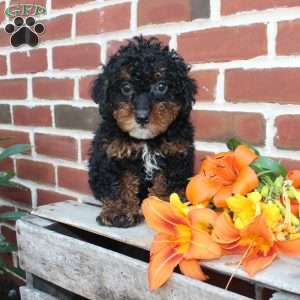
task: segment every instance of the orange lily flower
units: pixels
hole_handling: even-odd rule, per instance
[[[300,188],[300,170],[290,170],[287,175],[287,178],[291,180],[292,180],[293,184],[295,188]]]
[[[258,216],[244,229],[240,231],[236,229],[229,215],[225,212],[221,214],[216,222],[213,235],[225,251],[232,254],[243,254],[241,264],[245,270],[250,276],[254,276],[258,271],[262,270],[271,264],[276,257],[281,253],[288,256],[300,256],[300,238],[278,241],[275,237],[270,227],[268,227],[264,213]]]
[[[181,271],[184,274],[195,279],[204,280],[207,278],[200,268],[199,259],[214,259],[221,256],[221,247],[211,239],[210,233],[217,218],[217,214],[213,211],[207,208],[200,208],[190,209],[185,216],[174,206],[155,197],[149,197],[143,201],[142,210],[148,225],[157,232],[152,244],[150,254],[150,260],[148,272],[148,279],[150,290],[156,289],[163,285],[168,280],[176,266],[179,265]]]
[[[239,194],[243,195],[255,189],[259,184],[258,178],[254,170],[249,166],[253,161],[257,159],[257,155],[249,148],[245,145],[239,145],[233,153],[232,151],[217,154],[212,156],[208,156],[203,162],[199,174],[193,177],[190,181],[187,187],[186,192],[187,199],[194,205],[201,203],[207,205],[212,199],[216,207],[227,207],[225,200],[233,194]]]

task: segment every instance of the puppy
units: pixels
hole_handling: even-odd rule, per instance
[[[181,57],[173,50],[161,45],[156,38],[146,39],[141,36],[133,38],[126,46],[121,47],[117,53],[112,56],[102,72],[95,81],[92,88],[92,98],[98,104],[101,117],[101,123],[95,134],[90,151],[89,168],[89,182],[95,197],[103,203],[103,208],[97,220],[102,225],[121,227],[128,227],[137,224],[142,218],[140,210],[141,200],[150,195],[155,195],[163,199],[168,199],[170,193],[175,192],[183,195],[187,179],[193,175],[193,158],[194,154],[193,137],[193,129],[189,119],[196,90],[195,82],[188,76],[189,68]]]

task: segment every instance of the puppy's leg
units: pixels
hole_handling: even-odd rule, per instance
[[[169,193],[167,185],[167,181],[165,175],[164,176],[163,172],[160,172],[154,177],[153,181],[153,185],[149,188],[149,192],[148,196],[155,196],[160,198],[161,200],[168,201],[169,197]]]
[[[193,147],[187,147],[185,153],[181,153],[170,155],[165,157],[166,167],[160,172],[154,178],[152,187],[149,190],[149,196],[156,196],[163,200],[168,201],[170,194],[174,192],[178,194],[183,201],[185,198],[185,188],[189,178],[193,176],[193,169],[194,163],[193,154],[194,152]]]
[[[166,158],[166,164],[167,166],[165,170],[165,175],[167,184],[167,188],[170,193],[174,192],[178,193],[182,200],[185,200],[185,189],[189,179],[193,176],[194,160],[194,152],[193,148],[189,148],[184,155],[177,155],[171,156]]]
[[[97,220],[100,224],[108,226],[123,227],[128,227],[133,226],[138,223],[142,220],[142,216],[140,212],[139,203],[137,196],[139,188],[139,179],[133,173],[129,172],[125,172],[120,179],[120,185],[119,183],[118,191],[114,191],[114,194],[118,195],[117,198],[104,200],[104,204],[101,212]]]

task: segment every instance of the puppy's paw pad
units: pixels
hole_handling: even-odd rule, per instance
[[[118,227],[125,228],[133,226],[141,222],[143,218],[140,214],[127,211],[116,211],[112,209],[105,210],[105,208],[97,218],[97,222],[101,225]]]

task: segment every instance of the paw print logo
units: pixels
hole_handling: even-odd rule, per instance
[[[11,45],[15,47],[17,47],[24,44],[28,44],[28,45],[33,47],[37,45],[39,41],[39,39],[38,35],[42,34],[45,30],[44,25],[40,23],[36,23],[36,20],[32,17],[27,17],[25,21],[25,23],[23,17],[16,17],[14,20],[14,24],[10,23],[6,25],[5,30],[8,34],[11,34]]]

